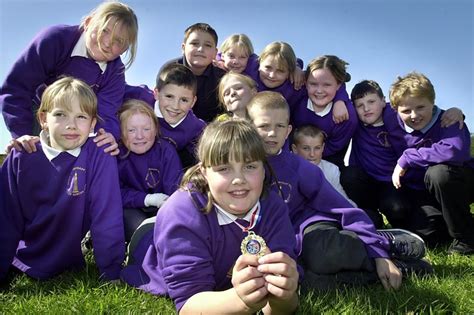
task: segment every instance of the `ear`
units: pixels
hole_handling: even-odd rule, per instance
[[[203,166],[201,162],[199,162],[199,169],[204,178],[205,178],[206,182],[208,181],[207,175],[207,171],[205,167]]]
[[[291,145],[292,151],[294,153],[296,153],[297,149],[297,147],[294,143]]]
[[[285,139],[287,139],[292,130],[292,125],[290,124],[289,123],[287,133]]]
[[[91,122],[90,133],[93,133],[97,122],[97,119],[95,118],[93,118]]]
[[[185,43],[184,41],[181,45],[182,54],[184,55],[185,51]]]
[[[45,112],[39,112],[38,116],[40,125],[42,130],[43,130],[47,131],[48,129],[46,118],[47,117],[47,113]]]
[[[84,31],[86,31],[92,19],[92,17],[90,14],[89,17],[88,15],[84,21]]]
[[[190,108],[194,108],[193,107],[195,104],[197,100],[197,96],[194,96],[192,104]]]
[[[157,102],[159,97],[159,92],[158,88],[155,87],[153,91],[154,98]]]

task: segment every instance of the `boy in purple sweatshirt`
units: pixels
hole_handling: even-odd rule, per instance
[[[275,172],[272,182],[272,189],[280,194],[287,204],[296,237],[300,261],[305,269],[305,277],[311,278],[316,275],[338,274],[343,278],[346,271],[363,271],[370,277],[376,273],[386,289],[399,287],[401,283],[401,272],[396,266],[400,261],[393,262],[388,257],[411,258],[426,271],[430,270],[429,263],[420,259],[424,254],[424,245],[422,240],[413,234],[403,230],[390,230],[377,232],[371,221],[364,211],[353,207],[343,196],[339,194],[325,178],[321,170],[316,166],[299,156],[281,149],[291,130],[289,123],[289,108],[287,102],[280,94],[273,92],[259,92],[248,105],[249,116],[263,140],[271,169]],[[409,253],[400,251],[399,242],[401,238],[413,251]],[[354,275],[344,279],[350,283],[355,283],[360,280]],[[313,285],[319,286],[316,280]]]
[[[36,152],[26,153],[13,149],[5,161],[0,172],[3,202],[0,206],[0,241],[2,248],[0,252],[0,281],[4,280],[11,265],[35,279],[48,279],[67,270],[85,267],[85,263],[81,250],[81,241],[88,230],[92,233],[95,259],[102,277],[107,280],[118,280],[125,251],[123,232],[122,207],[116,159],[101,151],[88,136],[94,128],[97,118],[97,100],[95,94],[86,83],[70,77],[66,77],[55,82],[45,90],[38,113],[38,118],[43,129]]]
[[[154,109],[159,121],[161,137],[171,143],[177,150],[181,160],[182,165],[186,168],[195,164],[196,160],[194,154],[196,144],[206,124],[203,120],[199,119],[194,113],[192,109],[197,101],[196,90],[198,82],[195,76],[190,69],[185,66],[174,63],[170,63],[162,68],[157,76],[156,85],[153,91],[145,86],[131,86],[127,85],[125,93],[125,99],[139,99],[146,102]]]
[[[117,2],[104,2],[85,17],[80,25],[71,26],[61,25],[49,27],[38,34],[16,62],[8,74],[0,90],[0,105],[6,124],[14,139],[24,135],[38,135],[40,128],[35,122],[34,114],[40,103],[42,94],[45,88],[62,76],[71,76],[82,80],[88,84],[96,94],[98,99],[98,113],[102,120],[96,124],[99,135],[96,139],[101,145],[109,143],[117,147],[116,141],[120,136],[119,124],[116,115],[122,102],[125,85],[125,67],[119,56],[129,49],[130,57],[126,65],[131,66],[136,54],[138,26],[137,19],[131,8],[124,4]],[[31,146],[35,144],[30,141]]]
[[[424,203],[412,218],[413,229],[428,239],[441,235],[446,226],[450,236],[454,239],[449,248],[448,253],[470,254],[474,253],[474,219],[470,211],[470,205],[474,200],[474,160],[470,155],[470,134],[466,125],[459,129],[456,124],[446,128],[442,128],[441,117],[444,111],[434,105],[435,97],[435,90],[429,79],[423,74],[412,72],[403,77],[399,77],[392,85],[390,91],[390,99],[392,106],[398,113],[396,119],[386,123],[392,145],[399,156],[392,175],[393,185],[397,188],[404,186],[411,188],[413,198]]]

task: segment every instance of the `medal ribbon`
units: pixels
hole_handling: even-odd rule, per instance
[[[235,220],[231,218],[227,212],[222,210],[217,207],[218,210],[230,219],[237,225],[241,228],[243,232],[248,232],[253,228],[254,228],[261,218],[260,213],[260,203],[258,202],[251,211],[252,211],[252,215],[251,216],[249,225],[246,227]]]

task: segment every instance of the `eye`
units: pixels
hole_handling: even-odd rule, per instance
[[[229,166],[225,165],[221,165],[213,167],[213,170],[216,172],[220,173],[224,173],[228,171],[229,170]]]
[[[189,99],[188,98],[184,98],[184,97],[180,99],[182,101],[180,102],[187,103],[189,102]]]
[[[258,166],[256,162],[254,162],[252,163],[246,164],[245,167],[247,170],[253,170],[258,169]]]
[[[86,115],[78,115],[79,120],[80,119],[87,120],[90,118]]]
[[[131,128],[127,129],[127,132],[130,133],[134,133],[135,131],[135,129],[134,128]]]
[[[55,117],[64,117],[66,116],[65,113],[64,113],[60,111],[56,112],[54,112],[53,115]]]
[[[174,98],[174,95],[170,94],[165,94],[165,98],[171,99]]]

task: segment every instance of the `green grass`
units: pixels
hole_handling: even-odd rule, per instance
[[[356,314],[405,313],[474,313],[474,262],[473,258],[458,255],[450,256],[445,254],[445,248],[428,251],[428,259],[434,264],[435,276],[423,278],[412,277],[405,279],[401,289],[397,291],[387,292],[378,284],[356,288],[344,288],[327,293],[312,292],[301,297],[300,314],[337,313]],[[169,314],[174,312],[174,305],[169,299],[148,294],[122,284],[113,285],[97,281],[98,274],[90,254],[86,270],[79,272],[70,272],[48,281],[39,282],[22,275],[17,276],[12,283],[12,287],[7,291],[0,293],[0,314],[140,314]]]
[[[378,284],[365,287],[340,289],[327,293],[312,292],[302,296],[298,314],[317,314],[321,313],[342,314],[384,314],[391,313],[414,314],[437,314],[441,313],[474,314],[474,259],[470,256],[446,256],[446,247],[428,251],[427,258],[434,264],[435,276],[423,278],[412,277],[405,279],[401,289],[397,291],[387,292]],[[80,272],[69,272],[45,282],[39,282],[22,275],[17,276],[8,290],[0,292],[0,314],[174,314],[174,304],[167,298],[154,296],[140,291],[123,284],[112,285],[98,281],[98,274],[91,255],[88,256],[86,269]],[[471,148],[471,154],[474,155],[474,142]],[[474,215],[474,203],[470,210]],[[0,155],[0,162],[4,158]]]

